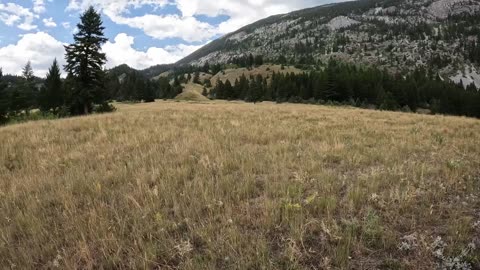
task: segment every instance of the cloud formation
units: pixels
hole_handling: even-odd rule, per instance
[[[46,28],[47,27],[56,27],[57,25],[54,21],[52,17],[48,18],[49,19],[45,18],[42,20]]]
[[[201,41],[206,41],[218,35],[223,35],[234,31],[243,26],[274,14],[286,13],[293,10],[318,5],[327,2],[326,0],[300,0],[296,1],[286,0],[219,0],[215,1],[195,0],[102,0],[70,0],[68,10],[82,10],[92,5],[99,9],[114,22],[118,24],[127,25],[134,28],[143,30],[149,36],[157,39],[174,38],[180,38],[188,42]],[[158,15],[153,13],[149,13],[142,16],[130,16],[129,11],[129,7],[138,8],[144,6],[151,6],[155,11],[164,7],[167,5],[173,5],[180,11],[181,15],[175,14],[170,14]],[[227,16],[230,18],[216,26],[196,19],[201,15],[215,17],[221,15]]]
[[[17,44],[12,44],[0,49],[0,61],[4,74],[21,74],[22,67],[26,64],[30,60],[36,76],[44,77],[54,58],[56,58],[62,66],[65,63],[64,58],[64,44],[45,32],[39,32],[34,34],[26,34],[19,40]],[[144,69],[154,65],[160,64],[173,63],[198,49],[203,45],[198,46],[181,44],[162,48],[156,47],[151,47],[144,51],[140,51],[133,48],[134,42],[134,38],[124,33],[119,33],[112,43],[110,41],[103,45],[102,50],[106,53],[108,61],[106,67],[111,68],[123,64],[127,64],[132,67],[138,69]]]
[[[43,13],[46,11],[45,2],[44,0],[33,0],[33,11],[38,14]]]
[[[26,63],[26,62],[30,60],[36,76],[43,76],[46,74],[49,67],[55,58],[63,65],[64,63],[64,44],[45,32],[40,32],[33,34],[25,34],[16,44],[12,44],[5,47],[0,48],[0,61],[4,74],[20,74],[22,68]]]
[[[108,60],[107,68],[111,68],[122,64],[126,64],[137,69],[144,69],[154,65],[165,63],[172,63],[177,61],[189,54],[200,48],[202,46],[196,46],[181,44],[173,46],[168,46],[164,48],[152,47],[145,52],[136,50],[132,47],[134,44],[134,38],[124,33],[119,33],[113,42],[107,42],[103,47],[103,51],[106,53]]]
[[[11,26],[21,21],[23,21],[16,26],[20,29],[25,31],[29,31],[37,28],[37,26],[33,24],[34,19],[39,17],[28,9],[15,3],[8,3],[4,4],[0,3],[0,21],[4,22],[6,25]]]

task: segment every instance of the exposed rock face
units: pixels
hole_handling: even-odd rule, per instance
[[[450,77],[451,80],[456,83],[462,83],[465,88],[473,83],[478,88],[480,88],[480,74],[475,67],[467,67],[464,72],[457,71],[459,72],[454,76]]]
[[[452,15],[465,14],[469,14],[471,15],[476,13],[479,9],[478,1],[472,0],[440,0],[432,3],[428,8],[428,12],[435,17],[441,19],[445,19]]]
[[[458,72],[464,73],[466,67],[475,67],[479,70],[478,64],[469,58],[467,42],[475,42],[478,38],[476,33],[480,33],[480,0],[377,0],[373,1],[355,1],[323,6],[268,18],[250,25],[211,43],[178,63],[183,64],[202,65],[206,63],[227,63],[233,59],[250,55],[263,55],[265,59],[277,59],[282,56],[291,62],[308,63],[324,62],[333,57],[353,63],[371,64],[391,71],[404,73],[412,70],[418,66],[425,66],[437,70],[443,78],[457,78]]]
[[[328,28],[334,31],[349,27],[356,24],[359,24],[359,22],[355,20],[349,18],[345,16],[340,16],[333,18],[327,25]]]

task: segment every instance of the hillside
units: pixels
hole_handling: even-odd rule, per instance
[[[292,66],[270,65],[266,64],[257,67],[245,68],[233,68],[224,70],[214,75],[211,79],[212,85],[215,86],[218,80],[220,80],[225,83],[228,80],[233,83],[237,80],[240,80],[240,77],[244,75],[248,78],[255,77],[260,75],[264,78],[270,79],[274,73],[281,74],[285,74],[289,73],[300,74],[305,71],[299,69]]]
[[[480,62],[480,47],[478,39],[480,35],[480,2],[475,0],[362,0],[351,2],[332,4],[281,15],[273,16],[242,28],[235,32],[214,41],[180,61],[176,64],[190,64],[202,66],[206,63],[227,63],[239,58],[244,58],[251,54],[260,55],[272,62],[283,62],[309,64],[324,62],[333,57],[358,64],[374,65],[394,72],[406,73],[418,66],[425,66],[438,71],[442,77],[454,79],[458,82],[462,80],[466,86],[473,82],[480,88],[480,78],[477,72]]]
[[[480,121],[461,117],[430,116],[349,108],[284,104],[253,104],[215,101],[203,104],[164,102],[144,104],[118,104],[116,113],[12,125],[0,129],[0,269],[220,269],[479,269],[480,239]]]

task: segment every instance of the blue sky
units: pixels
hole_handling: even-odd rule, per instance
[[[199,48],[208,42],[250,23],[271,15],[285,13],[295,10],[335,2],[340,2],[343,0],[243,0],[102,0],[0,0],[0,66],[6,74],[19,74],[23,65],[30,60],[37,76],[43,76],[55,57],[63,64],[63,45],[71,42],[81,12],[91,5],[101,12],[106,29],[105,33],[109,41],[102,47],[108,58],[107,68],[125,63],[137,69],[143,69],[153,65],[175,62]]]

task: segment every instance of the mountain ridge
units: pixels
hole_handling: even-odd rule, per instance
[[[245,57],[250,54],[261,55],[271,62],[278,62],[278,57],[285,57],[290,64],[316,64],[324,62],[333,57],[348,62],[379,66],[395,73],[407,73],[415,67],[421,66],[432,68],[443,77],[458,78],[458,72],[469,74],[466,70],[479,70],[480,58],[479,50],[480,18],[480,2],[471,0],[421,0],[417,1],[405,0],[363,0],[330,4],[273,16],[260,20],[215,40],[179,61],[175,65],[189,65],[200,66],[206,64],[224,64],[232,62],[236,58]],[[480,88],[480,80],[464,77],[464,81],[474,81]],[[477,50],[477,55],[473,55],[469,50]]]

